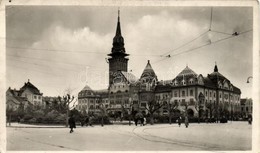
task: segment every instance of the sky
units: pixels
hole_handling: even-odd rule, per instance
[[[220,73],[230,80],[233,85],[241,89],[241,98],[252,97],[252,83],[246,83],[247,78],[253,75],[252,48],[252,27],[253,21],[252,8],[247,7],[141,7],[120,7],[120,13],[121,31],[125,41],[125,49],[129,55],[128,70],[139,78],[149,59],[159,80],[171,80],[177,75],[187,66],[197,73],[206,76],[214,71],[215,62]],[[118,11],[118,7],[108,6],[13,6],[6,9],[6,45],[7,87],[19,89],[29,80],[42,92],[44,96],[54,96],[63,95],[65,90],[70,89],[75,96],[85,85],[89,85],[93,89],[106,89],[108,86],[108,64],[106,61],[107,56],[111,51],[113,38],[116,30]],[[239,36],[231,36],[235,32],[239,32]]]

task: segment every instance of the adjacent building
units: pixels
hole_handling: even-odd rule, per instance
[[[42,95],[43,95],[38,88],[33,85],[30,81],[29,79],[28,82],[25,82],[23,87],[20,88],[20,90],[12,89],[11,90],[10,86],[6,93],[7,103],[7,107],[11,106],[12,105],[16,107],[19,103],[19,105],[22,104],[25,109],[28,105],[32,105],[34,107],[44,107],[45,104],[43,103],[42,99]]]
[[[251,116],[252,118],[253,107],[253,103],[251,98],[244,98],[242,99],[241,99],[240,103],[241,109],[240,107],[241,111],[240,109],[241,113],[241,117],[245,119]]]
[[[79,92],[78,97],[78,103],[77,108],[80,112],[90,114],[88,113],[92,113],[95,114],[100,113],[101,109],[104,109],[109,107],[108,95],[108,91],[107,89],[101,90],[93,90],[87,85]]]

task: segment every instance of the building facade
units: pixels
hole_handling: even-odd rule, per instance
[[[229,118],[240,112],[240,97],[241,93],[240,89],[233,85],[230,80],[229,80],[219,72],[216,63],[213,72],[205,76],[196,73],[187,66],[173,79],[165,81],[159,81],[155,72],[149,60],[139,79],[127,71],[129,54],[126,53],[124,45],[124,39],[121,33],[120,20],[119,12],[118,17],[116,33],[113,39],[113,44],[109,58],[109,86],[107,90],[107,96],[101,97],[88,87],[79,93],[79,104],[78,109],[82,109],[84,107],[88,111],[99,108],[97,107],[102,99],[106,99],[107,105],[107,111],[111,114],[117,114],[117,116],[122,117],[132,114],[133,115],[140,111],[144,114],[149,114],[151,110],[154,106],[158,106],[155,112],[160,115],[167,115],[171,114],[180,115],[187,115],[192,118],[213,118],[218,119],[224,117]]]
[[[88,114],[97,114],[101,112],[101,109],[105,109],[109,107],[108,94],[108,90],[93,90],[87,85],[79,92],[78,97],[78,103],[77,108],[80,112]]]
[[[245,98],[241,99],[240,103],[241,109],[240,107],[241,111],[241,117],[244,119],[246,119],[251,116],[252,118],[253,107],[253,103],[251,98]]]
[[[33,85],[30,81],[29,79],[28,82],[25,82],[23,87],[20,88],[20,90],[12,89],[9,86],[9,89],[7,91],[7,102],[12,98],[10,97],[15,98],[20,100],[18,101],[23,101],[24,104],[25,102],[25,106],[26,108],[29,104],[33,106],[34,107],[44,107],[45,103],[43,103],[42,99],[42,95],[43,95],[38,88]]]

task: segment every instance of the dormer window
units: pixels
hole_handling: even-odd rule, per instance
[[[194,80],[193,82],[193,79],[190,79],[189,82],[189,84],[193,84]]]
[[[182,80],[182,84],[185,85],[186,85],[186,84],[185,80]]]

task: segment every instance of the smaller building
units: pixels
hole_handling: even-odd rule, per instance
[[[241,117],[244,119],[246,119],[251,116],[252,116],[253,103],[251,98],[244,98],[240,100],[241,113]]]
[[[43,95],[38,88],[33,85],[28,78],[28,82],[25,82],[23,87],[21,88],[20,88],[19,92],[19,96],[22,97],[28,98],[26,99],[32,104],[33,104],[34,107],[41,107],[43,106],[44,108],[44,103],[42,101],[42,95]]]
[[[105,90],[96,90],[96,91],[91,89],[87,84],[79,93],[78,96],[78,104],[76,108],[81,112],[89,114],[90,113],[92,113],[97,114],[101,112],[101,108],[103,108],[104,109],[109,107],[108,94],[108,90],[104,89]]]
[[[15,105],[22,104],[25,109],[26,107],[27,109],[28,105],[32,105],[34,107],[44,107],[44,103],[42,101],[42,94],[39,89],[32,84],[28,78],[28,82],[25,82],[23,87],[20,88],[20,90],[12,89],[9,87],[6,93],[6,100],[8,108],[10,105],[11,107],[11,103],[14,107],[18,107]]]
[[[28,106],[28,105],[32,104],[26,99],[28,98],[22,97],[19,96],[19,91],[15,89],[11,89],[10,86],[6,93],[6,106],[7,110],[17,111],[18,109],[25,110]]]

